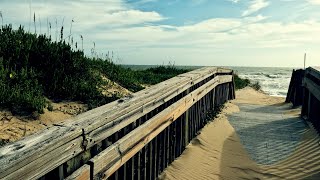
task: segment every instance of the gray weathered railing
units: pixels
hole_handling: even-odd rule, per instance
[[[302,116],[303,117],[312,123],[319,133],[320,131],[320,68],[316,68],[310,67],[306,69],[305,75],[303,79],[303,83],[304,87],[303,95],[302,114],[301,112]]]
[[[290,83],[289,86],[287,95],[286,100],[287,103],[291,102],[292,103],[294,107],[303,105],[302,104],[303,98],[302,99],[303,93],[303,83],[302,83],[305,71],[306,70],[300,69],[296,70],[293,70]]]
[[[233,70],[221,68],[207,67],[183,74],[136,93],[128,98],[124,98],[87,112],[11,144],[0,149],[0,179],[7,179],[125,179],[154,179],[177,157],[181,154],[188,143],[196,136],[198,132],[212,117],[213,112],[227,100],[235,98],[233,75]]]

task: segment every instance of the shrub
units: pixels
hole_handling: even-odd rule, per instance
[[[256,83],[250,83],[250,87],[251,87],[256,90],[259,91],[261,90],[261,86],[259,82],[254,82]]]
[[[187,72],[191,70],[182,69],[179,69],[172,65],[168,65],[170,66],[160,66],[140,71],[140,74],[138,74],[139,81],[144,84],[149,84],[153,85],[163,81],[171,78],[180,74]]]
[[[244,79],[240,78],[237,74],[234,74],[235,88],[236,90],[245,88],[246,87],[250,85],[250,80],[248,79]]]
[[[32,68],[28,69],[15,70],[11,70],[7,68],[5,68],[3,59],[0,59],[0,106],[8,108],[15,114],[22,115],[28,115],[30,112],[37,111],[42,114],[43,109],[46,105],[46,102],[42,94],[43,94],[41,86],[35,78],[36,74]]]

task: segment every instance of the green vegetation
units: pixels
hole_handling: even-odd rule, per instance
[[[250,87],[251,87],[256,90],[258,91],[261,90],[261,86],[259,82],[254,82],[256,83],[250,83]]]
[[[61,32],[61,40],[57,42],[44,35],[38,35],[27,32],[21,27],[17,30],[13,30],[11,25],[5,25],[0,30],[0,108],[9,108],[14,114],[23,115],[29,115],[33,112],[42,113],[44,108],[52,109],[52,106],[46,102],[45,97],[55,101],[68,100],[81,101],[88,104],[89,108],[93,108],[107,103],[119,98],[115,96],[111,97],[104,96],[100,87],[104,86],[107,82],[102,79],[106,77],[131,91],[135,92],[144,88],[140,84],[155,84],[187,71],[178,69],[172,66],[162,66],[141,71],[136,71],[114,64],[111,59],[90,58],[85,56],[83,51],[72,49],[70,45],[63,40],[63,35]]]
[[[149,68],[145,70],[133,70],[129,68],[126,68],[122,66],[114,64],[112,61],[104,61],[99,59],[93,61],[93,67],[100,72],[102,72],[111,80],[119,84],[132,92],[136,92],[143,89],[143,84],[153,85],[173,77],[178,75],[190,71],[183,69],[179,69],[172,65],[166,66],[160,66],[153,68]]]
[[[67,43],[63,39],[63,35],[61,32],[61,41],[52,41],[51,36],[33,34],[25,31],[22,26],[16,30],[12,29],[11,25],[1,26],[0,33],[0,108],[7,108],[15,114],[22,115],[27,115],[43,113],[43,109],[53,110],[52,106],[46,101],[45,97],[55,101],[69,100],[72,101],[81,101],[88,104],[89,108],[94,108],[115,100],[119,98],[115,95],[111,97],[102,95],[102,88],[107,82],[103,79],[105,77],[131,91],[136,92],[143,89],[143,85],[153,85],[190,70],[178,69],[174,65],[165,66],[161,66],[144,70],[133,70],[113,63],[112,59],[90,58],[84,55],[83,50],[74,49]],[[247,86],[250,86],[257,90],[262,89],[259,83],[252,83],[247,79],[242,79],[237,75],[235,75],[235,81],[236,89],[241,89]]]
[[[252,83],[249,79],[245,79],[241,78],[236,74],[234,75],[235,85],[235,89],[237,90],[242,89],[248,86],[253,88],[254,89],[258,91],[261,90],[261,86],[259,82],[256,82]]]
[[[236,90],[245,88],[246,87],[250,85],[250,80],[248,79],[244,79],[240,78],[237,74],[234,74],[235,88]]]

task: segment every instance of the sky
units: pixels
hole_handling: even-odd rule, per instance
[[[115,63],[128,64],[138,64],[159,65],[164,64],[214,66],[247,66],[270,67],[303,67],[303,61],[304,53],[307,53],[307,66],[320,66],[320,0],[103,0],[9,0],[0,0],[0,9],[4,24],[11,24],[15,29],[21,24],[27,31],[50,35],[53,40],[60,39],[60,30],[63,25],[64,40],[71,43],[68,37],[72,37],[73,41],[72,45],[74,49],[82,49],[81,35],[83,39],[83,48],[86,55],[104,57],[108,55],[113,57]],[[34,24],[34,13],[36,18]]]

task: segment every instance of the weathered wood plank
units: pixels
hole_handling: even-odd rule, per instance
[[[89,180],[90,178],[90,165],[84,164],[86,165],[84,165],[76,171],[66,178],[66,180]]]
[[[320,72],[319,68],[314,67],[310,67],[306,69],[306,72],[310,74],[315,77],[315,78],[320,79]]]
[[[154,98],[157,93],[162,92],[167,92],[163,90],[170,90],[175,89],[175,87],[193,83],[197,83],[210,76],[216,73],[227,73],[231,71],[223,69],[215,68],[203,68],[188,73],[182,74],[153,86],[152,85],[152,89],[146,89],[133,94],[131,98],[124,98],[118,101],[113,102],[111,106],[108,104],[95,109],[85,113],[81,115],[76,118],[76,122],[70,120],[66,122],[60,123],[60,125],[68,126],[77,125],[81,126],[82,123],[89,124],[88,119],[96,118],[96,117],[117,109],[118,110],[120,108],[125,110],[122,111],[128,111],[129,106],[135,108],[134,105],[136,106],[136,102],[141,102],[141,100],[145,101],[148,98]]]
[[[0,148],[0,178],[7,178],[12,177],[36,178],[40,177],[49,171],[59,166],[57,163],[61,161],[61,157],[67,157],[71,158],[71,157],[76,155],[82,151],[82,138],[81,136],[82,132],[74,128],[64,127],[52,127],[45,130],[34,134],[21,140],[16,142]],[[52,161],[44,161],[52,165],[47,167],[47,165],[43,163],[43,159],[50,159],[57,156],[58,157]],[[39,165],[45,169],[41,170],[33,171],[37,166],[39,169]],[[64,148],[72,148],[73,151],[64,151]],[[26,170],[32,172],[23,172]],[[64,160],[67,161],[67,158]]]
[[[28,164],[16,170],[12,173],[7,175],[8,176],[4,176],[5,179],[36,179],[44,175],[65,162],[66,161],[73,157],[77,154],[79,154],[82,150],[81,146],[83,141],[82,137],[78,137],[80,138],[75,139],[69,143],[65,144],[50,152],[50,156],[45,156],[39,157],[37,161],[32,161]],[[47,168],[47,164],[51,164],[51,166]],[[29,178],[24,178],[27,177]]]
[[[139,104],[131,104],[134,110],[128,111],[131,109],[126,108],[126,111],[122,111],[113,113],[110,113],[112,116],[108,118],[108,116],[101,120],[97,119],[92,120],[93,124],[83,125],[88,128],[84,129],[87,132],[98,127],[100,127],[94,130],[88,135],[89,141],[88,147],[91,147],[90,142],[97,142],[109,136],[116,131],[126,126],[134,121],[138,118],[148,113],[165,102],[167,102],[171,99],[191,86],[192,84],[188,83],[178,87],[179,90],[169,90],[163,91],[161,95],[155,96],[153,102],[148,99],[143,101],[139,101]],[[114,128],[113,131],[109,130],[110,126]],[[85,122],[88,123],[88,121]]]
[[[230,70],[221,68],[204,68],[192,72],[181,75],[154,86],[153,89],[144,90],[134,94],[133,97],[119,100],[87,112],[82,114],[63,123],[60,123],[53,127],[26,138],[13,144],[0,149],[0,164],[3,164],[0,168],[0,178],[9,177],[20,177],[20,173],[26,178],[38,178],[83,151],[85,147],[88,148],[102,141],[113,133],[121,129],[135,120],[127,121],[126,119],[131,117],[125,115],[129,114],[134,117],[132,119],[142,116],[164,103],[191,86],[216,73],[230,73]],[[73,151],[62,151],[61,147],[72,147]],[[83,140],[83,135],[90,134],[94,138],[90,138]],[[44,168],[38,171],[26,172],[35,168]],[[55,157],[53,161],[43,161],[43,159],[51,159]],[[114,127],[112,132],[109,127],[110,127]],[[173,92],[165,91],[169,89]],[[147,101],[141,101],[142,98]],[[105,130],[109,131],[104,134]],[[55,156],[60,153],[59,157]],[[138,113],[141,109],[142,113]],[[122,122],[125,120],[126,124]]]
[[[220,83],[222,84],[227,82],[231,82],[233,76],[225,76],[223,77],[217,77],[210,81],[174,104],[170,106],[136,129],[117,142],[116,146],[113,146],[113,150],[109,149],[99,154],[99,157],[94,157],[91,162],[94,166],[93,173],[97,174],[102,171],[106,167],[110,167],[105,172],[103,177],[108,177],[120,167],[137,152],[144,147],[145,143],[149,142],[157,135],[163,130],[158,132],[157,127],[163,127],[165,128],[184,113],[186,110],[198,101]],[[118,155],[122,154],[121,158],[115,159],[114,158],[115,154],[111,153],[117,151],[118,151]],[[109,160],[107,162],[106,158],[110,158],[112,156],[112,161]],[[161,126],[162,124],[166,124],[166,126]],[[150,134],[155,135],[150,137]],[[95,165],[99,163],[99,166]],[[112,162],[114,160],[117,162]]]
[[[171,106],[160,113],[153,118],[152,119],[159,116],[159,114],[163,114],[166,113],[164,116],[168,119],[174,116],[177,118],[187,110],[188,108],[184,109],[181,107],[187,107],[194,104],[204,96],[207,92],[211,88],[215,87],[218,83],[223,82],[221,83],[230,82],[231,80],[231,76],[226,76],[224,77],[217,77],[209,82],[205,85],[199,88],[186,96],[182,99],[175,103],[175,106]],[[134,140],[127,140],[123,142],[119,140],[120,147],[120,149],[123,153],[123,151],[122,147],[130,147],[134,144],[136,139],[132,139]],[[139,127],[137,128],[142,130],[141,131],[134,134],[135,138],[139,138],[141,139],[145,134],[146,129],[142,129]],[[154,129],[154,126],[158,126],[159,124],[154,123],[150,123],[150,119],[149,121],[144,124],[147,124],[148,126],[147,130],[152,129]],[[160,119],[163,117],[156,119],[160,122],[164,119]]]
[[[309,91],[311,93],[320,101],[320,86],[314,83],[314,82],[307,78],[305,78],[304,83],[304,85]]]

